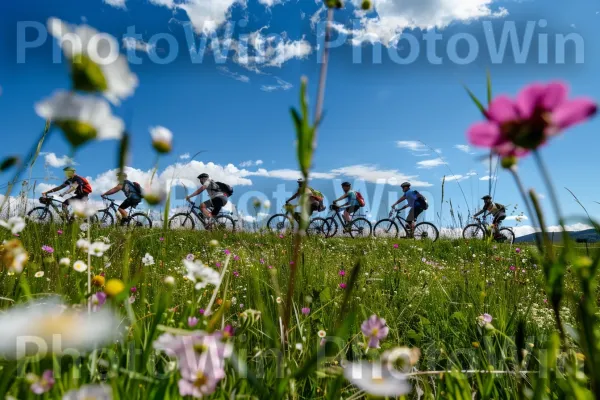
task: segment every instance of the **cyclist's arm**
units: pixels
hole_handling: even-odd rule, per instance
[[[409,205],[408,204],[399,209],[399,211],[401,211],[407,208],[409,208]]]
[[[299,194],[299,192],[296,192],[295,194],[286,201],[286,203],[288,203],[297,198]]]
[[[75,183],[71,185],[69,189],[61,194],[61,196],[62,196],[75,192],[79,186],[77,183]]]
[[[397,202],[392,205],[392,209],[393,208],[397,205],[406,200],[406,196],[402,196]],[[407,207],[405,205],[405,207],[403,209]]]
[[[336,203],[348,197],[348,194],[346,193],[339,198],[333,201],[333,203]]]
[[[185,198],[188,200],[191,198],[195,197],[199,195],[205,190],[206,190],[206,186],[202,186],[193,193]]]
[[[482,214],[487,210],[483,209],[481,210],[472,216],[475,218]]]
[[[54,188],[46,192],[42,193],[43,196],[45,196],[47,195],[61,190],[67,186],[66,184],[61,184],[63,185]]]
[[[123,189],[123,186],[120,184],[118,185],[104,193],[103,195],[102,193],[102,197],[108,196],[117,193]]]

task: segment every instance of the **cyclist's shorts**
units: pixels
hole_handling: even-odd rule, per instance
[[[210,199],[204,202],[204,205],[208,208],[212,208],[212,215],[214,216],[218,215],[222,208],[227,204],[228,200],[223,196],[219,196],[212,199]]]
[[[72,201],[88,201],[88,195],[86,194],[78,194],[74,196],[66,200],[65,200],[63,204],[67,206],[71,204],[69,203]]]
[[[501,212],[494,217],[493,222],[494,224],[498,224],[507,218],[505,212]]]
[[[358,211],[361,207],[358,205],[353,205],[355,206],[351,206],[347,207],[347,209],[348,213],[352,214]]]
[[[318,212],[321,207],[321,201],[318,200],[311,197],[309,203],[310,210],[310,214],[315,213],[313,212]]]
[[[141,201],[141,200],[134,198],[127,198],[119,207],[119,209],[121,209],[125,210],[131,207],[136,207]]]
[[[415,221],[424,210],[422,207],[416,206],[414,207],[412,207],[408,215],[407,220],[408,222],[412,222]]]

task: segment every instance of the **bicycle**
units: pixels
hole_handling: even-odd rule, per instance
[[[169,223],[169,229],[181,229],[192,230],[196,228],[196,223],[193,217],[194,217],[201,223],[205,230],[216,230],[201,211],[200,207],[195,205],[194,203],[188,200],[190,207],[187,212],[179,213],[170,218]],[[231,232],[235,232],[236,226],[235,222],[231,216],[220,214],[214,218],[216,227],[216,229]]]
[[[98,211],[93,222],[103,228],[109,227],[115,225],[115,217],[118,212],[118,207],[116,201],[107,197],[102,197],[103,200],[110,203],[106,208]],[[134,227],[141,227],[152,228],[152,221],[147,214],[139,212],[134,213],[135,207],[129,207],[129,215],[123,224],[123,226]]]
[[[297,216],[295,218],[291,215],[295,206],[288,205],[283,207],[284,213],[279,213],[271,216],[267,222],[267,229],[273,233],[284,234],[288,232],[293,232],[297,223],[298,225],[299,213],[293,213]],[[320,217],[310,218],[310,221],[306,231],[307,236],[319,236],[326,237],[326,234],[329,229],[326,220]]]
[[[52,196],[43,196],[39,198],[39,202],[44,205],[32,209],[27,215],[32,222],[37,223],[53,223],[54,217],[52,210],[59,216],[64,223],[72,223],[74,218],[67,210],[66,213],[62,209],[63,201],[57,200]],[[60,204],[60,208],[54,204],[55,203]],[[93,221],[95,217],[92,217],[92,223]]]
[[[389,237],[406,239],[425,240],[430,240],[434,243],[439,237],[439,232],[436,226],[428,222],[422,222],[415,225],[414,232],[412,232],[408,221],[400,215],[402,210],[398,209],[393,209],[389,214],[389,218],[380,220],[376,223],[373,233],[375,237]],[[394,217],[394,211],[396,214]]]
[[[328,225],[329,230],[326,236],[328,238],[332,237],[336,235],[339,227],[336,219],[336,215],[343,230],[343,234],[348,234],[351,238],[362,237],[369,237],[372,232],[372,224],[364,217],[355,218],[355,212],[351,216],[351,221],[347,222],[343,219],[342,214],[343,209],[336,205],[331,205],[329,208],[332,212],[330,216],[325,219]]]
[[[505,227],[498,230],[498,237],[493,237],[493,235],[489,225],[484,218],[474,218],[477,222],[466,226],[463,231],[463,239],[481,239],[488,238],[492,237],[495,241],[504,243],[513,244],[515,239],[515,235],[512,229]]]

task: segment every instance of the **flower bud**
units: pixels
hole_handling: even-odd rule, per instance
[[[78,54],[72,59],[71,68],[71,75],[75,90],[77,90],[91,93],[98,92],[105,92],[108,88],[107,82],[101,67],[87,56],[82,54]]]
[[[370,10],[371,6],[371,1],[367,0],[363,0],[363,1],[361,5],[362,10],[366,11]]]
[[[172,148],[172,139],[173,135],[171,131],[167,128],[160,126],[156,126],[158,127],[151,128],[150,132],[152,137],[152,143],[155,150],[159,153],[165,154],[170,152]]]
[[[506,169],[509,169],[513,167],[517,164],[517,158],[514,156],[506,156],[508,157],[503,157],[501,161],[501,166]]]

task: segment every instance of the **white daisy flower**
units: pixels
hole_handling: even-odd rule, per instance
[[[168,129],[162,126],[158,126],[150,128],[150,132],[152,139],[153,146],[157,152],[162,153],[169,153],[172,148],[172,140],[173,136],[172,132]]]
[[[87,252],[89,249],[91,244],[90,243],[90,242],[84,239],[79,239],[76,243],[76,247],[82,250]]]
[[[40,278],[44,276],[44,271],[39,271],[34,274],[34,275],[36,278]]]
[[[7,220],[8,221],[0,220],[0,227],[3,227],[11,231],[12,234],[18,234],[23,231],[26,226],[26,223],[24,219],[20,217],[16,216],[17,217],[12,217]]]
[[[395,398],[404,395],[409,394],[411,390],[411,386],[408,382],[405,375],[393,369],[390,369],[377,362],[373,363],[362,361],[363,362],[350,363],[344,367],[344,375],[347,380],[362,390],[369,394],[380,397],[388,397]]]
[[[89,254],[96,257],[102,257],[104,254],[111,246],[103,242],[95,242],[90,245],[89,250]]]
[[[60,265],[63,266],[69,266],[70,264],[70,259],[68,258],[61,258],[59,262]]]
[[[59,354],[65,349],[83,351],[91,350],[105,343],[112,343],[118,333],[119,320],[109,308],[100,310],[92,316],[88,315],[86,311],[76,311],[55,300],[47,300],[14,306],[0,316],[0,326],[4,327],[0,331],[0,355],[12,359],[20,359],[26,356],[38,356],[42,358],[48,354]],[[23,338],[35,338],[35,346],[28,346],[23,343]]]
[[[145,186],[143,192],[144,200],[150,205],[154,206],[160,204],[165,200],[167,195],[167,191],[164,185],[159,183],[153,183]]]
[[[137,76],[131,72],[126,57],[119,53],[119,42],[112,36],[104,33],[100,33],[92,27],[85,25],[69,25],[56,18],[50,18],[47,23],[50,34],[58,40],[65,56],[72,61],[72,72],[78,90],[91,91],[101,91],[114,105],[120,105],[120,101],[132,96],[139,83]]]
[[[74,200],[69,203],[71,205],[74,215],[81,218],[88,218],[93,216],[97,213],[99,209],[98,205],[92,202],[78,200]]]
[[[155,262],[153,256],[148,253],[145,253],[147,254],[143,257],[142,262],[144,266],[150,266],[155,264]]]
[[[65,393],[61,400],[88,400],[86,399],[95,400],[113,400],[112,390],[112,386],[104,384],[99,385],[84,385],[78,389],[73,389]]]
[[[52,97],[35,104],[36,113],[42,118],[51,120],[53,124],[61,128],[72,145],[78,146],[90,140],[99,140],[120,139],[124,130],[124,122],[113,115],[109,103],[102,99],[92,96],[87,96],[64,91],[56,91]]]
[[[206,266],[200,262],[196,261],[192,262],[184,259],[183,262],[187,270],[186,278],[195,283],[196,283],[195,287],[197,291],[206,287],[210,284],[216,286],[220,284],[220,274],[212,268]]]
[[[164,278],[164,283],[170,286],[174,286],[175,282],[175,278],[171,276],[168,276]]]
[[[78,272],[84,272],[87,270],[88,266],[82,261],[76,261],[73,265],[73,269]]]
[[[325,338],[327,335],[326,331],[322,330],[319,330],[318,332],[318,336],[321,338]]]

